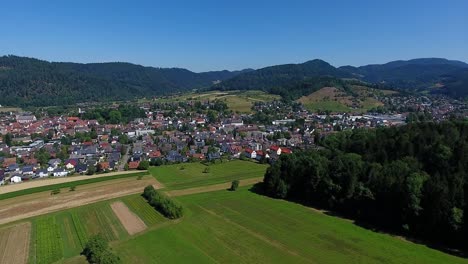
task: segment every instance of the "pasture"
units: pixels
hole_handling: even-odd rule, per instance
[[[396,93],[395,91],[385,90],[378,90],[363,86],[359,86],[353,85],[348,92],[334,87],[325,87],[307,96],[306,95],[297,100],[304,105],[308,110],[313,111],[349,112],[358,112],[362,113],[376,107],[383,106],[383,103],[376,99],[379,96],[390,95]]]
[[[425,263],[468,263],[468,260],[448,255],[421,245],[414,244],[392,236],[378,233],[359,227],[347,220],[329,216],[300,205],[281,200],[277,200],[252,193],[246,187],[234,192],[222,191],[177,197],[178,201],[184,206],[186,214],[181,222],[165,225],[123,242],[114,244],[115,250],[125,263],[187,263],[188,259],[192,263]]]
[[[250,113],[252,112],[251,108],[255,102],[264,102],[276,100],[280,100],[280,97],[276,95],[266,93],[262,91],[250,90],[248,91],[213,91],[198,93],[186,93],[181,95],[173,96],[169,96],[162,98],[157,99],[157,101],[162,102],[170,102],[193,101],[208,101],[220,100],[225,102],[231,111],[245,113]]]
[[[165,186],[165,189],[183,189],[229,182],[233,180],[237,180],[260,177],[263,177],[266,171],[267,165],[263,165],[248,161],[235,160],[233,161],[223,161],[223,163],[218,163],[209,165],[205,165],[201,163],[192,163],[168,165],[167,166],[151,167],[149,170],[154,177]],[[203,172],[208,168],[208,172]]]

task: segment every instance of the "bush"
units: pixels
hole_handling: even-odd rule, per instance
[[[140,170],[148,170],[150,165],[149,162],[150,161],[141,161],[139,164],[137,169]]]
[[[238,189],[239,185],[239,180],[236,180],[232,181],[230,189],[230,191],[236,191]]]
[[[60,193],[61,192],[60,189],[55,189],[51,191],[51,195],[55,195]]]
[[[137,180],[142,180],[143,176],[144,175],[139,175],[138,177],[137,175]]]
[[[70,191],[75,191],[76,190],[76,186],[71,186],[69,190]]]
[[[211,168],[207,167],[203,170],[203,173],[209,173],[210,171],[210,169]]]
[[[116,264],[121,263],[120,258],[110,251],[108,243],[102,236],[103,235],[98,234],[98,235],[93,236],[89,239],[84,248],[81,254],[84,255],[89,263],[94,263],[99,264],[97,263]]]
[[[176,219],[182,217],[183,213],[183,208],[172,200],[163,194],[155,190],[153,186],[149,184],[144,190],[143,197],[147,200],[149,204],[166,217],[170,219]]]

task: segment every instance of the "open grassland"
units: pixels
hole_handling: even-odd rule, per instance
[[[262,165],[249,161],[244,161],[236,160],[234,161],[225,161],[222,163],[213,164],[208,166],[200,163],[177,164],[157,167],[151,167],[149,171],[160,182],[164,185],[166,189],[184,189],[208,185],[224,183],[234,180],[263,177],[266,171],[267,165]],[[205,168],[208,168],[210,172],[204,173]]]
[[[306,95],[297,100],[302,103],[308,110],[313,111],[349,112],[366,112],[371,109],[376,107],[383,106],[383,103],[375,98],[379,96],[390,95],[396,93],[395,91],[375,89],[363,86],[359,86],[353,85],[348,92],[334,87],[325,87],[307,96]]]
[[[148,174],[147,172],[136,171],[134,172],[118,172],[105,174],[101,174],[92,176],[71,176],[67,177],[36,180],[24,183],[14,184],[9,185],[0,187],[0,200],[16,197],[24,195],[53,190],[94,183],[102,182],[111,180],[120,179],[131,177],[143,176]]]
[[[253,91],[212,91],[200,93],[188,93],[180,95],[174,96],[170,96],[162,98],[157,99],[156,101],[163,102],[170,102],[193,101],[208,101],[220,100],[225,102],[231,110],[243,113],[248,113],[252,112],[251,108],[254,102],[264,102],[276,100],[280,99],[280,97],[276,95],[269,94],[261,91],[251,90]]]
[[[377,233],[357,226],[347,220],[325,215],[300,205],[281,200],[277,200],[252,193],[245,188],[235,192],[223,191],[176,197],[185,207],[186,215],[181,222],[163,226],[121,243],[114,244],[116,251],[125,263],[187,263],[188,259],[192,263],[362,263],[468,263],[468,260],[459,258],[384,234]]]

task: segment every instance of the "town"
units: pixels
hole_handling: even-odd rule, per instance
[[[420,96],[402,95],[383,98],[384,107],[365,113],[313,112],[306,110],[302,105],[295,103],[288,103],[278,100],[253,104],[251,114],[232,112],[226,103],[220,100],[188,100],[182,102],[154,99],[138,102],[114,104],[106,106],[94,105],[82,105],[70,108],[68,112],[59,113],[53,110],[39,109],[33,112],[15,111],[3,112],[0,116],[0,184],[9,184],[50,177],[62,177],[74,175],[89,175],[114,171],[146,169],[151,165],[156,166],[167,164],[199,161],[212,162],[222,159],[236,159],[253,160],[260,163],[272,163],[280,156],[302,149],[317,148],[316,142],[329,134],[352,129],[397,126],[423,118],[439,121],[447,119],[454,115],[466,115],[466,106],[461,102],[441,96]]]

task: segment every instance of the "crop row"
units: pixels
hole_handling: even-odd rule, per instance
[[[138,196],[132,196],[124,199],[124,203],[128,206],[130,210],[136,214],[149,226],[154,224],[159,223],[164,220],[142,197]]]
[[[81,247],[84,247],[88,239],[88,236],[85,228],[81,221],[79,216],[77,212],[72,212],[71,214],[73,222],[74,228],[78,237]]]
[[[35,225],[36,239],[35,243],[36,249],[36,264],[47,264],[56,262],[63,258],[63,251],[62,238],[61,238],[59,226],[58,226],[54,217],[44,217],[46,218],[41,218],[35,221]]]

